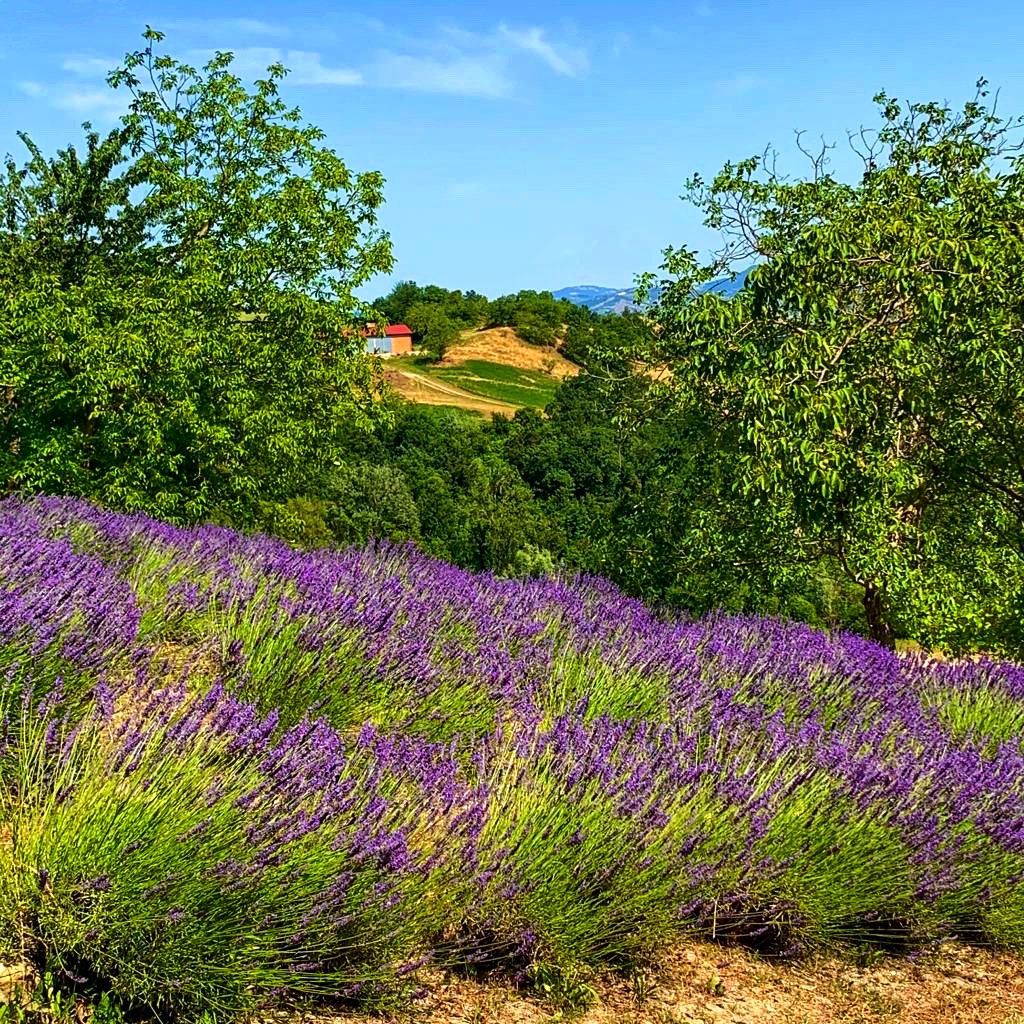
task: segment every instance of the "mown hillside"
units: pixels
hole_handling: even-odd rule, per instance
[[[581,368],[564,357],[558,345],[540,346],[527,344],[511,326],[462,331],[440,360],[425,355],[388,359],[385,371],[386,379],[402,397],[417,403],[448,406],[480,413],[488,417],[497,412],[511,416],[520,408],[543,409],[551,402],[560,382],[579,374]]]
[[[512,581],[468,573],[394,545],[304,553],[275,540],[211,527],[183,529],[65,499],[5,500],[0,508],[0,962],[18,964],[23,977],[54,977],[85,1001],[162,1019],[215,1020],[305,997],[368,1006],[408,998],[445,968],[503,973],[578,1008],[597,997],[588,980],[601,970],[636,976],[686,937],[741,942],[786,957],[845,946],[913,952],[950,937],[1024,949],[1024,675],[1019,667],[986,660],[951,665],[897,656],[866,640],[758,618],[664,619],[595,578]]]

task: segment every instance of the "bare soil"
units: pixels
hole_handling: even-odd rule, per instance
[[[598,996],[591,1008],[581,1013],[567,1012],[509,984],[476,982],[440,973],[424,979],[427,994],[406,1013],[393,1019],[431,1024],[527,1024],[570,1019],[586,1024],[865,1024],[1024,1024],[1024,960],[1007,954],[947,943],[912,962],[904,959],[888,959],[871,966],[860,966],[848,959],[822,956],[797,962],[770,961],[738,949],[706,944],[687,945],[664,959],[657,969],[640,979],[601,978],[591,983]],[[368,1024],[369,1016],[357,1014],[282,1014],[292,1024]]]
[[[397,370],[389,367],[384,370],[385,379],[402,397],[419,404],[453,406],[478,412],[489,418],[497,412],[510,416],[514,415],[519,406],[471,394],[453,385],[439,381],[430,377],[405,370]]]

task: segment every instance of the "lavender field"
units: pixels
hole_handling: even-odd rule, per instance
[[[25,957],[67,988],[183,1019],[230,1017],[281,998],[318,997],[374,1003],[414,995],[424,968],[440,966],[570,978],[601,967],[627,970],[689,934],[748,943],[769,953],[792,956],[828,943],[860,943],[910,952],[945,937],[1024,948],[1024,668],[987,661],[952,665],[896,656],[866,641],[768,620],[721,617],[669,623],[601,581],[512,581],[470,574],[396,546],[314,554],[219,528],[183,530],[64,499],[0,501],[0,962]]]

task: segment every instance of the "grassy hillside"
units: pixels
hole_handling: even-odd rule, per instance
[[[560,381],[579,372],[579,367],[564,358],[557,350],[529,344],[521,339],[512,328],[503,327],[464,332],[458,344],[452,347],[440,363],[422,356],[400,357],[387,360],[389,379],[398,392],[411,401],[447,405],[489,415],[498,412],[509,414],[522,407],[544,408],[552,399]]]
[[[526,370],[500,363],[481,360],[469,360],[448,364],[437,364],[425,359],[415,358],[403,360],[392,360],[396,367],[420,375],[424,375],[451,385],[467,393],[518,407],[528,406],[542,408],[552,400],[559,382],[548,373]]]
[[[897,656],[860,639],[749,617],[666,622],[600,580],[511,581],[473,575],[399,547],[302,553],[274,540],[208,527],[187,531],[58,499],[4,500],[0,513],[0,962],[16,962],[94,1000],[108,992],[124,1007],[184,1019],[225,1018],[281,998],[328,996],[367,1003],[409,996],[436,967],[500,968],[553,994],[584,999],[589,971],[636,971],[685,936],[735,940],[788,956],[839,943],[912,951],[953,934],[1018,950],[1024,947],[1024,669],[999,663],[941,664]]]

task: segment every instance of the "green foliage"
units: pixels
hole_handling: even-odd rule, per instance
[[[414,540],[420,537],[420,520],[418,510],[404,475],[398,467],[362,463],[343,467],[330,475],[326,496],[325,521],[338,544],[365,544],[369,539],[388,537],[397,541]]]
[[[347,421],[368,425],[376,413],[373,364],[345,340],[361,311],[352,291],[392,265],[389,239],[374,227],[384,179],[376,172],[354,174],[276,94],[286,69],[275,64],[250,92],[230,73],[231,53],[218,53],[200,70],[153,50],[161,34],[147,29],[145,49],[129,54],[108,81],[131,92],[132,104],[120,127],[102,139],[88,125],[85,154],[70,147],[49,159],[23,134],[31,159],[21,168],[9,157],[0,190],[0,394],[0,475],[7,488],[85,495],[115,507],[145,510],[179,522],[216,518],[251,524],[262,501],[288,498],[338,457],[338,429]]]
[[[96,1024],[124,1024],[126,1017],[124,1009],[108,992],[72,992],[69,985],[61,987],[51,972],[46,972],[33,989],[23,990],[17,989],[10,993],[11,999],[7,1002],[0,1002],[0,1024],[77,1024],[85,1013]]]
[[[644,315],[631,311],[618,315],[595,316],[588,310],[577,307],[567,317],[565,335],[561,351],[564,356],[579,365],[598,372],[612,372],[614,376],[622,377],[631,370],[629,361],[624,355],[642,351],[646,342],[651,339],[651,324]]]
[[[768,511],[756,517],[759,529],[770,528],[790,554],[777,568],[826,557],[860,590],[873,637],[891,646],[897,633],[954,649],[982,645],[1007,652],[1022,651],[1019,618],[1024,580],[1020,558],[1024,540],[1024,427],[1019,414],[1024,397],[1024,351],[1021,294],[1024,260],[1024,162],[1016,155],[1022,120],[1003,120],[985,105],[984,83],[959,115],[936,103],[902,105],[880,93],[881,129],[853,137],[865,163],[861,180],[849,185],[829,174],[826,148],[812,159],[812,177],[794,181],[776,174],[772,158],[728,163],[709,185],[695,176],[688,193],[727,244],[715,262],[702,267],[688,250],[667,249],[656,339],[640,347],[647,360],[672,367],[675,391],[685,403],[698,403],[735,426],[735,481],[750,507]],[[696,286],[751,258],[761,260],[733,301],[694,292]]]
[[[413,327],[411,318],[416,307],[428,306],[441,312],[460,330],[475,330],[485,323],[488,301],[485,297],[471,290],[464,293],[458,290],[450,290],[434,285],[421,286],[411,281],[403,281],[396,284],[388,294],[375,302],[374,307],[383,313],[390,323],[404,322]]]
[[[418,303],[409,308],[405,318],[407,324],[420,339],[421,348],[435,361],[441,361],[459,335],[459,325],[450,318],[444,307],[438,304]]]
[[[563,326],[575,307],[563,300],[556,300],[550,292],[542,291],[523,290],[515,294],[497,298],[490,303],[487,310],[487,327],[510,326],[528,343],[540,346],[555,346]]]
[[[265,503],[260,524],[261,528],[299,547],[310,549],[335,546],[336,538],[327,523],[327,503],[323,500],[307,496],[297,496],[280,503]]]
[[[517,577],[548,577],[556,575],[557,567],[554,557],[551,552],[532,543],[528,543],[515,554],[511,568],[511,574]]]
[[[147,731],[134,751],[134,766],[117,763],[106,725],[92,719],[64,729],[68,754],[55,774],[46,772],[46,721],[15,711],[5,699],[2,708],[24,744],[14,785],[0,789],[0,817],[16,839],[10,851],[0,849],[0,892],[18,894],[18,916],[1,924],[30,948],[43,969],[42,1005],[60,1021],[78,1001],[51,979],[80,977],[79,987],[106,993],[107,1024],[118,1024],[117,1005],[190,1021],[232,1020],[255,1009],[255,993],[283,986],[312,996],[334,990],[358,976],[371,982],[390,958],[412,955],[414,934],[424,927],[410,920],[396,928],[375,888],[384,873],[370,863],[357,866],[351,854],[322,833],[257,881],[225,886],[222,876],[229,857],[246,858],[251,817],[244,811],[261,776],[253,759],[228,755],[227,742],[208,731],[186,745],[173,739],[180,711],[161,727]],[[332,961],[314,976],[290,971],[282,954],[314,899],[344,871],[352,872],[353,916],[344,936],[309,933],[304,946],[309,956],[329,947]],[[423,898],[424,912],[434,901]]]
[[[544,998],[557,1007],[564,1019],[571,1019],[583,1013],[596,1003],[598,996],[592,984],[593,978],[590,972],[578,968],[568,969],[556,964],[537,963],[531,964],[526,975],[531,984]]]
[[[335,543],[359,542],[370,536],[416,540],[425,550],[463,566],[517,576],[583,572],[608,576],[630,593],[657,604],[697,613],[718,608],[785,615],[827,628],[865,629],[858,589],[827,558],[797,560],[766,521],[769,511],[732,492],[736,442],[720,421],[694,406],[683,410],[656,380],[636,374],[618,381],[585,374],[559,384],[544,413],[524,407],[511,420],[498,415],[489,423],[453,411],[400,403],[393,423],[369,435],[352,429],[345,438],[348,468],[336,477],[325,475],[314,496],[277,506],[267,527],[295,543],[321,547],[326,531]],[[517,381],[524,372],[487,363],[469,363],[465,368]],[[425,370],[470,388],[463,366]],[[332,479],[349,479],[344,488],[331,483]]]

